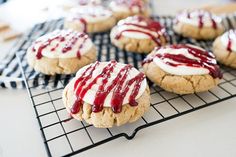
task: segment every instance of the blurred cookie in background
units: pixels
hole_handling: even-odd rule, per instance
[[[71,9],[69,14],[65,19],[64,27],[67,29],[73,29],[73,30],[85,32],[90,33],[102,32],[110,30],[116,23],[116,20],[114,16],[113,17],[113,12],[110,10],[101,5],[98,5],[94,6],[81,6]]]
[[[118,21],[119,20],[129,17],[127,16],[140,15],[148,17],[150,16],[151,12],[147,2],[145,2],[142,0],[112,0],[109,5],[110,9],[112,10],[114,14]]]

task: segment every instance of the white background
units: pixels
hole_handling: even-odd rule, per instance
[[[143,130],[137,134],[133,140],[129,141],[123,138],[118,139],[80,154],[80,156],[109,156],[116,157],[125,156],[163,156],[167,157],[180,156],[178,157],[189,156],[193,157],[208,156],[220,157],[224,156],[231,157],[236,157],[236,127],[235,123],[236,119],[236,98],[232,99],[184,116],[171,120]],[[0,89],[0,156],[9,157],[16,156],[33,157],[31,156],[42,157],[46,156],[46,154],[38,126],[33,109],[27,94],[26,90],[20,90]],[[19,0],[5,6],[0,6],[0,18],[13,23],[13,26],[21,30],[27,29],[34,23],[42,20],[48,17],[46,13],[41,14],[36,8],[38,2],[34,1],[29,3],[19,3]],[[221,3],[225,1],[219,0],[194,0],[190,1],[182,0],[155,0],[155,12],[163,14],[173,14],[182,8],[201,6],[208,4]],[[8,52],[8,48],[13,43],[1,44],[0,45],[0,59]],[[42,4],[44,1],[40,1]]]

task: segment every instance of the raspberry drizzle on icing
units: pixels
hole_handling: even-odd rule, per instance
[[[85,18],[84,18],[79,15],[77,15],[72,17],[68,20],[74,21],[78,21],[82,24],[83,30],[82,30],[85,34],[87,31],[87,20],[86,22]]]
[[[205,68],[209,70],[209,74],[214,78],[222,78],[222,74],[216,62],[214,55],[210,52],[206,51],[202,49],[191,46],[189,45],[179,44],[177,45],[172,45],[156,49],[155,50],[156,52],[158,52],[151,56],[149,56],[143,61],[143,65],[147,63],[148,63],[152,62],[155,57],[159,58],[160,59],[166,64],[174,67],[183,66],[201,68]],[[157,51],[163,48],[180,49],[182,48],[187,49],[188,53],[194,56],[195,58],[196,59],[190,58],[182,54],[175,54],[167,53],[161,54]]]
[[[71,14],[68,16],[67,20],[70,21],[78,21],[83,27],[83,32],[87,32],[87,27],[90,22],[93,23],[96,21],[106,20],[107,19],[112,16],[112,11],[100,5],[96,6],[97,5],[92,5],[90,6],[83,6],[74,8],[71,10]]]
[[[177,16],[175,20],[177,24],[180,20],[179,19],[183,17],[188,19],[191,20],[197,19],[198,21],[198,26],[199,28],[203,28],[204,24],[204,19],[208,19],[210,20],[212,24],[212,28],[215,29],[217,29],[217,21],[215,20],[215,16],[213,16],[210,12],[203,10],[196,10],[192,11],[184,11],[182,12],[178,15]]]
[[[124,26],[132,26],[135,28],[130,28],[128,27],[125,29],[119,32],[118,33],[115,37],[115,39],[119,40],[124,32],[135,32],[142,33],[148,36],[159,46],[163,45],[162,44],[160,40],[161,35],[162,36],[167,40],[166,38],[166,34],[165,30],[161,25],[160,23],[151,19],[143,17],[144,16],[132,16],[134,17],[129,17],[125,19],[120,21],[117,26],[118,28]],[[138,29],[133,29],[136,28]]]
[[[84,42],[88,39],[88,35],[83,33],[67,30],[57,30],[53,32],[52,31],[51,35],[48,35],[47,39],[41,40],[36,40],[32,48],[32,52],[36,52],[36,57],[37,59],[41,59],[43,56],[43,50],[52,44],[53,41],[54,43],[55,41],[56,45],[50,49],[51,52],[56,51],[61,43],[66,42],[65,46],[63,47],[62,47],[61,51],[62,53],[66,53],[72,49],[78,40],[82,38],[83,40],[82,44],[80,44],[80,45],[77,52],[77,57],[79,58],[81,57],[80,50],[83,46]],[[40,45],[37,49],[35,46],[36,44],[40,44]],[[69,38],[67,41],[66,38]],[[63,33],[61,32],[64,31]]]
[[[83,26],[83,32],[85,32],[86,34],[87,30],[87,22],[84,18],[77,16],[79,17],[75,17],[71,20],[76,21],[80,21],[80,22]]]
[[[122,111],[122,107],[124,99],[127,95],[127,93],[131,90],[130,94],[128,96],[129,104],[132,106],[137,106],[138,104],[135,99],[139,92],[141,84],[145,78],[145,76],[143,73],[139,73],[131,79],[127,79],[129,74],[133,67],[130,65],[126,65],[119,69],[117,76],[111,77],[112,74],[118,63],[113,60],[107,64],[97,76],[93,78],[92,76],[95,70],[101,63],[98,61],[91,65],[87,68],[85,70],[75,82],[74,87],[75,94],[77,98],[71,109],[71,113],[74,114],[78,113],[83,104],[83,100],[88,90],[92,88],[100,79],[101,83],[98,86],[92,106],[92,112],[99,112],[103,110],[105,100],[109,94],[112,94],[111,101],[111,107],[114,113],[119,113]]]
[[[233,38],[232,40],[231,36],[236,36],[236,31],[234,30],[229,30],[228,33],[228,37],[227,50],[231,52],[232,52],[232,44],[233,40],[232,42]]]

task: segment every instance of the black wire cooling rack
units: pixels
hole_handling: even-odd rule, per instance
[[[38,73],[29,67],[26,61],[25,54],[26,50],[33,40],[39,36],[56,28],[61,28],[63,21],[61,20],[56,20],[36,25],[26,36],[18,50],[17,56],[27,90],[29,94],[42,134],[43,141],[47,150],[48,156],[72,156],[120,137],[124,137],[129,140],[133,138],[139,130],[149,127],[200,109],[217,103],[233,97],[236,95],[236,70],[221,66],[224,76],[219,85],[215,88],[206,92],[188,95],[178,95],[164,91],[164,90],[154,85],[151,86],[151,106],[148,112],[139,120],[134,123],[124,125],[120,127],[116,127],[109,129],[99,129],[87,124],[86,122],[80,122],[74,119],[69,120],[70,118],[63,104],[61,96],[65,86],[74,75],[63,75],[49,76]],[[120,50],[112,45],[109,38],[109,33],[94,34],[91,37],[98,49],[98,60],[103,61],[114,59],[120,62],[132,64],[135,67],[141,70],[141,62],[145,55],[135,54]],[[169,29],[169,33],[175,35],[170,38],[173,44],[176,41],[185,43],[194,42],[191,40],[186,40],[177,36]],[[197,44],[207,49],[210,49],[210,43],[201,42],[197,42],[193,44]],[[165,19],[159,18],[160,21],[168,27],[168,18],[163,18]]]

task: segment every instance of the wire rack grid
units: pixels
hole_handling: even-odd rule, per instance
[[[27,65],[25,53],[27,48],[35,38],[45,33],[62,27],[62,20],[56,20],[36,25],[26,36],[18,50],[17,57],[24,79],[24,86],[26,87],[36,115],[42,135],[43,141],[47,150],[48,156],[71,156],[82,152],[120,137],[124,137],[129,140],[133,138],[139,130],[152,126],[183,115],[203,108],[212,105],[230,98],[235,97],[236,93],[236,70],[222,66],[221,67],[224,77],[216,88],[206,92],[187,95],[179,95],[167,92],[160,88],[154,85],[151,85],[151,105],[149,111],[139,120],[134,123],[124,125],[120,127],[115,127],[108,129],[98,129],[82,121],[80,122],[70,118],[62,102],[61,94],[65,86],[74,75],[62,75],[50,76],[41,74],[36,72]],[[117,60],[119,62],[131,64],[142,71],[141,62],[145,57],[145,55],[131,53],[120,50],[112,45],[109,38],[109,32],[96,34],[90,36],[98,49],[98,61],[107,61],[113,59]],[[200,42],[204,48],[210,49],[208,44]],[[175,40],[180,40],[180,38]]]

